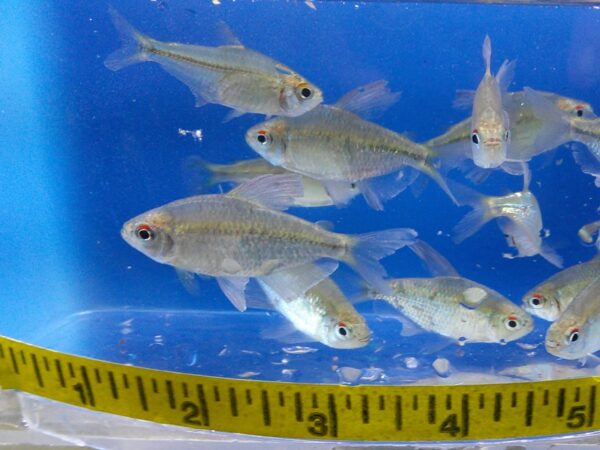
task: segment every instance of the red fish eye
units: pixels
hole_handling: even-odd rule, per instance
[[[518,324],[518,319],[516,316],[512,315],[510,316],[508,316],[505,322],[506,327],[509,329],[514,329],[518,327],[519,323]]]
[[[336,332],[342,337],[347,337],[349,333],[349,330],[347,324],[344,322],[338,322],[336,326]]]
[[[263,145],[271,142],[271,137],[267,130],[259,130],[257,133],[256,139],[258,143],[263,144]]]
[[[580,331],[579,328],[573,328],[570,332],[568,336],[568,341],[572,343],[577,341],[579,339],[579,335]]]
[[[154,239],[154,233],[152,229],[149,225],[145,224],[142,224],[137,227],[136,232],[137,237],[142,240],[147,241]]]

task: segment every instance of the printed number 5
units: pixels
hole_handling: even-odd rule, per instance
[[[567,427],[572,428],[579,428],[583,426],[586,418],[585,413],[585,405],[579,405],[571,408],[567,418]]]

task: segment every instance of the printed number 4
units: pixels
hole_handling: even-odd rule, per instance
[[[441,423],[440,428],[440,432],[447,433],[454,437],[460,433],[460,428],[457,423],[457,414],[451,414]]]

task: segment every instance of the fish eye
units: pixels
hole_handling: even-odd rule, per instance
[[[506,328],[510,330],[514,330],[518,328],[520,324],[519,323],[518,318],[514,316],[508,316],[505,321],[504,323]]]
[[[270,143],[271,143],[272,139],[270,134],[266,131],[265,130],[261,130],[257,132],[256,141],[262,145],[266,145]]]
[[[567,341],[568,343],[572,343],[577,342],[580,336],[580,330],[577,328],[573,328],[570,332],[567,337]]]
[[[583,115],[583,111],[582,109],[578,109],[576,112],[576,114],[578,117],[582,117]]]
[[[480,141],[479,136],[477,130],[474,130],[472,133],[471,138],[472,142],[476,145],[479,145]]]
[[[335,327],[335,331],[338,336],[339,337],[343,339],[347,339],[350,337],[351,333],[351,327],[344,322],[338,322]]]
[[[504,140],[507,141],[510,139],[510,131],[508,130],[506,130],[504,134]]]
[[[140,239],[144,241],[148,241],[153,240],[155,236],[153,231],[149,225],[145,224],[142,224],[137,227],[136,232],[136,236]]]
[[[298,86],[298,90],[300,98],[303,99],[308,99],[312,97],[313,95],[313,91],[307,84],[303,83]]]
[[[542,308],[544,305],[544,301],[543,297],[539,294],[535,293],[528,299],[528,304],[533,308]]]

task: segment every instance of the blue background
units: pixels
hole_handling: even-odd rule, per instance
[[[121,45],[103,2],[6,1],[0,5],[0,188],[0,277],[0,333],[46,344],[51,331],[71,314],[104,309],[233,310],[212,281],[201,280],[202,297],[192,297],[182,288],[171,268],[154,262],[125,244],[118,233],[123,222],[143,211],[194,193],[190,175],[184,168],[186,159],[193,154],[218,163],[256,157],[244,142],[244,131],[263,118],[253,114],[222,124],[228,109],[214,104],[196,110],[190,90],[153,63],[138,64],[113,73],[103,66],[104,57]],[[451,108],[456,89],[474,89],[482,76],[481,44],[486,33],[492,37],[494,72],[504,58],[519,59],[512,91],[528,86],[586,100],[600,112],[600,10],[589,7],[566,7],[318,2],[316,12],[301,2],[224,2],[219,6],[193,1],[123,1],[113,5],[139,30],[159,40],[218,45],[217,21],[223,19],[246,45],[291,66],[322,89],[329,104],[354,87],[382,78],[388,80],[392,89],[402,91],[402,98],[377,122],[421,142],[440,134],[469,113]],[[518,302],[523,292],[558,270],[539,257],[510,260],[501,257],[508,250],[500,230],[492,222],[460,246],[453,245],[448,233],[469,209],[455,207],[435,184],[431,183],[417,200],[408,192],[387,203],[385,212],[372,211],[359,197],[347,208],[293,209],[291,213],[313,220],[332,220],[338,232],[357,233],[393,227],[413,227],[456,266],[461,274],[496,289]],[[555,155],[562,163],[534,171],[532,189],[539,200],[551,243],[564,258],[567,266],[590,258],[595,250],[582,246],[575,235],[581,225],[598,219],[598,190],[589,176],[582,174],[565,146]],[[413,256],[404,251],[383,261],[392,277],[426,275]],[[521,178],[496,173],[480,189],[491,194],[505,194],[522,186]],[[200,143],[178,133],[178,129],[203,129],[204,140]]]

